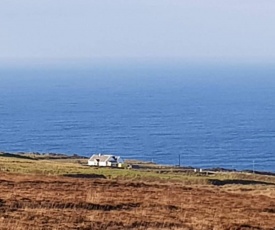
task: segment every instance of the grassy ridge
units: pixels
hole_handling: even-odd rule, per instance
[[[184,172],[172,167],[158,167],[158,165],[154,165],[154,167],[149,167],[145,164],[140,163],[140,169],[122,169],[99,167],[101,168],[93,167],[87,167],[87,159],[45,159],[41,158],[39,159],[27,156],[24,157],[11,154],[7,156],[2,154],[0,157],[0,170],[11,173],[42,175],[48,175],[84,177],[98,177],[110,179],[123,179],[132,180],[155,181],[160,181],[164,182],[169,181],[180,182],[186,184],[213,184],[218,185],[233,184],[275,184],[275,177],[271,176],[232,172],[211,174],[203,173],[195,173],[190,171]]]

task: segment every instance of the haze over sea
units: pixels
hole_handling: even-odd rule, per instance
[[[153,161],[159,163],[177,165],[179,153],[182,165],[198,167],[220,167],[240,169],[252,169],[254,160],[255,170],[271,171],[275,172],[275,68],[262,65],[172,65],[142,64],[98,65],[74,67],[38,68],[21,68],[1,67],[0,72],[0,151],[13,152],[44,152],[76,154],[88,156],[94,153],[108,153],[120,155],[124,158],[129,158]]]

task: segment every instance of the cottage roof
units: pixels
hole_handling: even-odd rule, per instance
[[[98,160],[101,162],[114,161],[116,161],[116,157],[112,155],[108,155],[94,154],[89,160],[89,161],[93,161]]]

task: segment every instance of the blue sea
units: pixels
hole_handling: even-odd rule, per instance
[[[231,169],[253,169],[258,170],[275,172],[275,70],[272,66],[256,65],[208,65],[184,64],[164,65],[136,63],[138,64],[75,66],[19,68],[0,67],[0,151],[15,152],[65,153],[89,156],[94,153],[107,153],[116,154],[128,159],[137,159],[172,165],[177,165],[180,154],[182,165],[207,168],[212,167],[223,167]]]

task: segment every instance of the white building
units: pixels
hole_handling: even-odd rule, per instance
[[[88,161],[88,165],[91,166],[95,166],[112,167],[122,167],[123,161],[119,156],[109,155],[98,154],[94,154]]]

